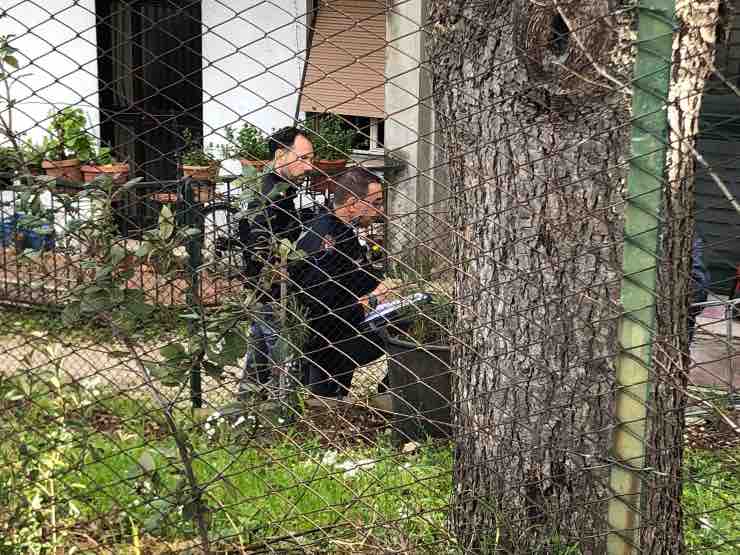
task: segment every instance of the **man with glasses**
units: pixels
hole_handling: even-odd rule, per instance
[[[253,218],[241,219],[239,232],[241,241],[248,247],[244,251],[244,266],[247,277],[253,277],[259,274],[262,266],[259,262],[259,249],[267,243],[270,235],[280,239],[286,238],[294,242],[301,233],[301,222],[299,212],[295,203],[299,190],[298,185],[304,178],[306,173],[313,169],[312,163],[314,154],[312,142],[297,127],[286,127],[273,134],[269,139],[269,148],[272,160],[262,179],[261,190],[248,200],[248,207],[252,212]]]
[[[364,298],[370,295],[383,297],[386,292],[379,273],[370,263],[367,246],[359,235],[360,230],[383,217],[383,196],[380,178],[362,167],[351,168],[332,178],[336,185],[333,211],[325,213],[306,225],[297,245],[298,249],[304,253],[303,259],[289,268],[292,287],[307,315],[307,323],[311,332],[303,348],[302,366],[305,383],[316,397],[344,400],[349,394],[355,368],[381,357],[383,349],[373,341],[360,334],[358,330],[365,317]]]
[[[272,363],[270,357],[277,342],[277,325],[275,321],[276,304],[279,300],[279,287],[276,283],[268,290],[262,290],[257,282],[266,259],[273,256],[271,244],[273,238],[296,241],[302,230],[300,215],[295,203],[299,190],[298,186],[305,174],[313,169],[313,145],[306,135],[297,127],[286,127],[274,133],[268,140],[272,160],[263,177],[260,189],[252,192],[251,198],[246,200],[250,217],[239,220],[239,235],[243,248],[243,273],[250,287],[254,288],[262,305],[251,326],[251,348],[247,356],[239,386],[239,397],[245,401],[256,391],[262,394],[264,385],[270,384]]]

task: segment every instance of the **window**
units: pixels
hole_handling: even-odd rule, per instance
[[[382,137],[384,130],[384,121],[377,118],[370,118],[358,116],[343,116],[349,123],[348,127],[353,127],[357,133],[353,145],[354,151],[365,152],[377,152],[383,149]]]
[[[353,144],[353,152],[360,154],[383,154],[384,130],[384,120],[379,118],[347,115],[338,115],[345,122],[345,127],[355,132],[356,134]],[[323,114],[308,112],[305,119],[321,118]]]

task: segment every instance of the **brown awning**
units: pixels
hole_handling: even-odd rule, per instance
[[[385,0],[321,0],[315,20],[315,27],[301,94],[300,110],[307,112],[326,112],[367,117],[384,118],[385,15]]]

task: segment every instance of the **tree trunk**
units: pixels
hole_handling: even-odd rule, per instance
[[[703,90],[714,61],[721,0],[677,0],[676,5],[677,31],[674,36],[672,67],[668,104],[669,141],[670,147],[667,159],[667,178],[664,189],[663,227],[661,231],[657,280],[656,330],[653,345],[653,383],[648,428],[646,467],[651,469],[642,485],[645,499],[642,512],[640,547],[645,554],[678,554],[684,552],[681,503],[684,419],[687,396],[689,352],[687,325],[690,300],[689,281],[694,220],[693,208],[695,148]]]
[[[431,0],[430,36],[434,99],[449,163],[457,267],[456,296],[460,302],[455,393],[457,433],[453,525],[465,552],[551,553],[576,544],[582,553],[605,553],[610,439],[614,420],[613,401],[623,219],[622,195],[629,148],[630,83],[634,54],[634,2],[629,0],[489,1]],[[676,503],[679,481],[681,420],[665,426],[663,417],[683,404],[672,379],[684,380],[683,361],[675,349],[685,350],[686,308],[676,309],[676,296],[686,292],[688,248],[685,218],[680,226],[668,225],[663,233],[660,282],[666,293],[659,298],[657,338],[680,337],[655,351],[662,388],[656,389],[657,421],[650,428],[652,461],[669,471],[649,506],[664,518],[676,514]],[[688,214],[691,203],[689,163],[681,166],[679,184],[668,188],[667,214]],[[659,544],[655,530],[643,540]],[[672,534],[681,521],[673,516]]]

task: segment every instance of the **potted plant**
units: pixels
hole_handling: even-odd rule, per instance
[[[188,128],[183,133],[183,137],[185,141],[185,149],[182,155],[182,165],[183,175],[201,181],[205,181],[215,183],[219,168],[217,160],[208,152],[212,149],[204,150],[197,142],[193,140],[192,133]]]
[[[394,426],[398,438],[402,441],[419,440],[428,437],[449,437],[451,433],[452,382],[451,377],[451,330],[454,320],[454,306],[449,296],[443,292],[422,293],[414,293],[420,301],[403,309],[401,319],[396,323],[387,327],[385,337],[388,360],[388,383],[394,417]]]
[[[334,114],[328,114],[318,119],[318,124],[314,124],[312,139],[314,146],[314,165],[319,169],[325,171],[336,171],[345,167],[353,147],[353,143],[356,133],[341,117]]]
[[[253,167],[257,172],[261,172],[270,161],[270,155],[268,141],[264,134],[256,127],[246,122],[236,135],[231,127],[226,127],[226,137],[230,144],[234,146],[234,154],[240,161],[243,168],[249,167]]]
[[[56,113],[51,122],[52,135],[44,143],[45,158],[42,164],[46,174],[55,177],[63,177],[72,181],[82,182],[81,164],[80,160],[91,160],[94,149],[92,136],[86,130],[86,118],[84,112],[78,108],[67,107]]]
[[[310,127],[312,132],[311,136],[314,147],[314,166],[324,174],[332,174],[346,167],[356,133],[352,128],[347,126],[342,118],[334,114],[328,114],[314,121]],[[319,175],[313,179],[311,185],[314,190],[334,192],[336,184],[326,175]]]
[[[14,178],[17,173],[19,162],[16,151],[11,147],[0,147],[0,190],[9,188],[12,184]]]
[[[44,148],[42,145],[38,145],[28,141],[21,146],[23,157],[27,168],[31,175],[40,175],[43,170],[42,166],[44,158]]]
[[[204,150],[199,144],[193,140],[191,131],[187,128],[183,134],[185,140],[186,146],[182,156],[182,169],[184,177],[189,177],[202,183],[193,188],[197,201],[204,202],[212,199],[215,193],[215,184],[219,169],[219,163],[210,153],[213,149],[213,145],[209,145],[208,150]]]
[[[38,175],[41,170],[41,165],[43,157],[40,148],[30,143],[21,142],[18,146],[20,148],[20,152],[14,147],[10,146],[0,147],[0,189],[7,188],[11,186],[15,178],[25,175],[27,171],[32,175]]]
[[[110,175],[114,183],[119,185],[127,182],[130,171],[128,163],[120,163],[115,161],[111,155],[110,148],[106,147],[100,147],[96,156],[86,164],[81,166],[84,182],[88,183],[92,181],[100,175]]]

